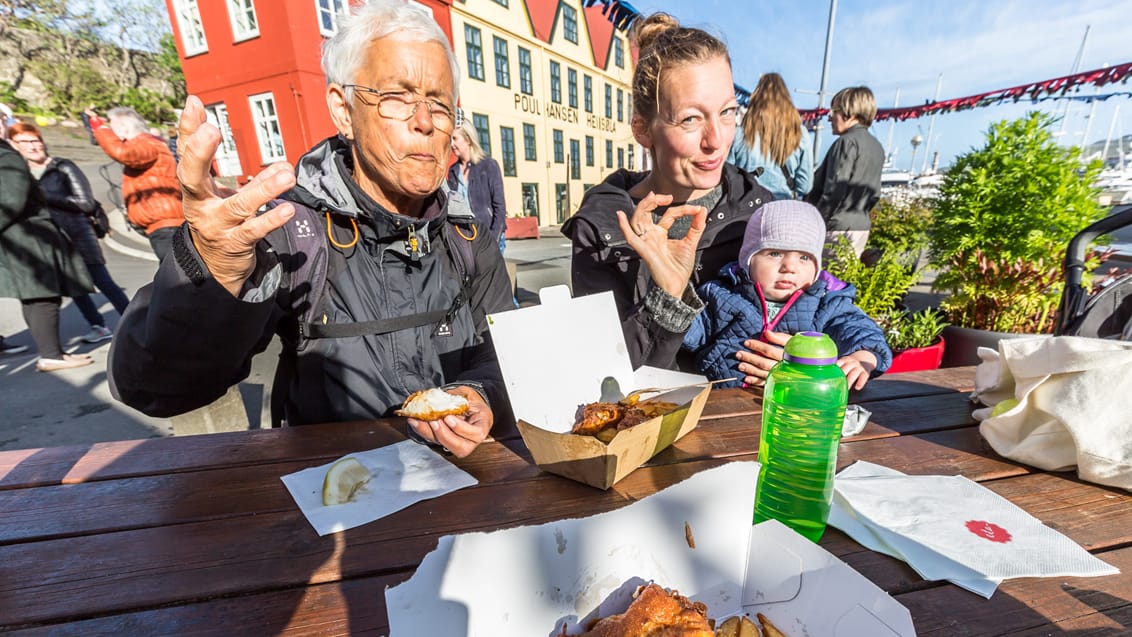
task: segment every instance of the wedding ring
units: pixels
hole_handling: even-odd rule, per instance
[[[634,231],[638,237],[643,237],[645,234],[645,230],[639,227],[634,227]]]

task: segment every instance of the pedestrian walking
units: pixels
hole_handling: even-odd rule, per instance
[[[0,297],[20,299],[23,315],[41,356],[36,364],[37,370],[47,372],[90,365],[94,360],[88,355],[64,353],[59,336],[59,310],[63,296],[73,297],[93,292],[90,277],[79,255],[53,221],[25,160],[7,141],[7,120],[0,117]]]
[[[478,140],[478,133],[470,121],[464,121],[463,125],[453,133],[453,149],[457,159],[448,170],[448,189],[460,192],[469,203],[473,213],[480,222],[490,229],[492,237],[498,242],[500,251],[504,252],[507,213],[503,187],[502,173],[497,162],[486,154]]]
[[[163,260],[170,251],[172,238],[178,228],[184,221],[180,188],[176,172],[177,162],[164,140],[149,133],[145,120],[131,108],[119,106],[109,110],[105,121],[91,109],[84,112],[89,120],[95,140],[108,156],[123,165],[122,193],[128,219],[132,225],[143,230],[159,260]]]
[[[79,252],[95,285],[111,303],[120,316],[124,313],[129,300],[123,290],[113,279],[106,266],[105,258],[91,223],[91,216],[99,207],[87,179],[79,167],[69,160],[50,156],[40,130],[32,124],[19,123],[8,129],[9,140],[28,163],[29,169],[43,193],[51,217]],[[84,342],[93,343],[111,339],[113,335],[90,295],[80,295],[72,299],[90,326],[90,332],[82,337]]]

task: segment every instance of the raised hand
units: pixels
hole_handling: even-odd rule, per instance
[[[218,186],[209,173],[209,167],[221,140],[220,130],[207,122],[203,103],[195,96],[189,96],[179,122],[179,154],[178,177],[182,188],[184,213],[195,247],[214,278],[236,297],[255,268],[255,245],[272,231],[286,223],[294,214],[293,206],[286,202],[257,217],[260,208],[295,185],[294,168],[285,163],[272,164],[263,170],[250,182],[234,192]]]
[[[684,205],[669,208],[657,223],[653,221],[653,211],[672,202],[672,196],[650,192],[639,202],[630,220],[623,211],[617,211],[618,221],[629,245],[637,252],[648,267],[651,276],[656,285],[673,297],[681,298],[692,275],[695,264],[696,249],[706,226],[707,210],[704,206]],[[668,239],[668,233],[674,222],[683,216],[692,216],[692,223],[688,232],[682,239]]]

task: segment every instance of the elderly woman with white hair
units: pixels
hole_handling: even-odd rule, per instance
[[[208,164],[221,138],[218,129],[207,123],[201,100],[190,96],[180,121],[181,173],[186,224],[174,237],[172,258],[164,260],[153,283],[140,290],[120,324],[109,366],[112,387],[120,399],[150,415],[167,416],[205,405],[248,376],[251,360],[278,334],[284,342],[272,395],[273,417],[291,425],[389,417],[415,391],[438,387],[461,397],[466,409],[428,421],[408,420],[413,437],[463,456],[472,452],[498,422],[511,420],[499,366],[487,337],[486,314],[511,308],[510,285],[501,256],[488,230],[467,216],[452,216],[444,183],[454,134],[462,119],[457,109],[457,63],[446,36],[428,14],[411,3],[373,0],[360,6],[323,48],[327,104],[338,134],[318,144],[293,167],[275,163],[234,194],[220,191],[208,174]]]
[[[502,173],[497,162],[486,155],[478,140],[478,133],[470,122],[466,121],[453,135],[453,149],[457,159],[448,170],[448,186],[450,190],[460,192],[468,201],[473,213],[479,221],[488,227],[493,237],[498,240],[500,252],[504,251],[507,212],[503,189]]]
[[[173,236],[184,220],[177,174],[177,163],[164,140],[149,133],[148,125],[138,113],[129,107],[119,106],[109,110],[105,121],[90,108],[84,112],[89,118],[94,138],[105,153],[123,166],[122,193],[128,219],[132,225],[144,231],[156,256],[161,260],[169,253]]]

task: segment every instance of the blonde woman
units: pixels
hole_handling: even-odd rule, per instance
[[[506,211],[501,170],[497,162],[486,155],[478,140],[478,133],[470,122],[465,121],[453,134],[453,148],[457,161],[450,167],[447,178],[449,189],[461,192],[469,203],[473,213],[483,226],[488,228],[498,243],[501,254],[505,247]]]
[[[813,163],[808,136],[803,128],[801,118],[790,98],[789,92],[782,77],[775,72],[762,75],[750,98],[748,109],[743,119],[741,131],[736,136],[728,158],[729,162],[744,170],[755,174],[759,183],[773,193],[776,199],[800,199],[810,192],[813,182]]]

